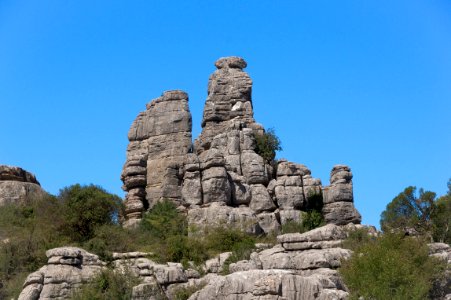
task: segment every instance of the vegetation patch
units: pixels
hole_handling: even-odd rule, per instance
[[[350,259],[343,262],[340,271],[346,285],[350,289],[351,299],[385,299],[427,299],[432,287],[433,282],[441,276],[445,267],[444,263],[428,255],[428,248],[423,240],[396,234],[386,233],[378,238],[365,237],[363,231],[356,231],[345,244],[353,248],[354,253]]]

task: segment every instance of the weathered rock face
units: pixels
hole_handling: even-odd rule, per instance
[[[230,264],[229,269],[232,273],[226,276],[219,276],[206,280],[207,285],[189,298],[190,300],[223,299],[295,299],[299,300],[322,299],[345,299],[349,296],[347,290],[336,269],[341,266],[341,261],[350,257],[352,251],[341,248],[342,239],[346,238],[349,231],[355,229],[351,227],[346,227],[330,224],[303,234],[287,234],[278,236],[279,244],[271,248],[252,253],[250,259]]]
[[[291,220],[299,221],[303,218],[301,212],[322,206],[323,192],[325,199],[323,212],[328,222],[336,224],[360,223],[360,216],[353,206],[352,186],[350,169],[345,166],[335,166],[331,176],[331,186],[322,189],[321,180],[311,177],[311,171],[304,165],[281,160],[275,165],[270,165],[257,153],[255,135],[264,133],[263,127],[254,121],[252,98],[252,81],[247,73],[243,71],[247,64],[241,57],[226,57],[218,60],[215,64],[217,68],[209,78],[208,93],[204,109],[201,135],[191,143],[191,117],[188,106],[188,96],[182,91],[167,92],[147,105],[147,110],[139,114],[129,132],[130,143],[127,150],[127,158],[122,174],[126,195],[126,226],[132,226],[138,222],[143,212],[162,199],[170,199],[183,211],[187,212],[189,223],[200,227],[220,223],[238,227],[256,233],[278,231],[283,224]]]
[[[127,149],[127,159],[121,177],[124,183],[123,187],[127,194],[125,203],[127,224],[131,225],[141,218],[142,212],[151,207],[157,202],[164,198],[178,202],[182,200],[182,184],[183,174],[182,169],[185,156],[190,151],[192,142],[191,133],[192,123],[188,103],[188,95],[181,91],[167,91],[160,97],[153,100],[146,107],[146,111],[140,113],[131,126],[128,136],[130,142]]]
[[[355,208],[353,204],[353,195],[352,178],[353,176],[349,167],[344,165],[337,165],[333,167],[330,176],[330,186],[325,187],[323,190],[323,203],[324,201],[323,214],[327,223],[331,223],[339,225],[344,225],[350,223],[355,223],[357,224],[361,222],[361,216]]]
[[[26,204],[32,200],[44,196],[46,193],[42,188],[34,175],[18,167],[0,165],[0,206],[11,203]]]
[[[45,253],[48,259],[48,264],[28,276],[23,286],[23,289],[18,299],[21,300],[29,300],[66,299],[70,298],[71,294],[84,283],[88,282],[92,278],[97,274],[105,267],[105,263],[101,262],[96,255],[90,253],[82,249],[74,247],[62,247],[49,250]]]

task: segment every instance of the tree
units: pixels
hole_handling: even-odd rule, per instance
[[[95,229],[103,225],[114,224],[117,220],[122,201],[118,196],[108,193],[101,187],[94,185],[81,186],[80,183],[61,189],[58,199],[63,203],[63,212],[65,221],[63,225],[62,231],[74,241],[79,242],[83,242],[91,239],[94,235]]]
[[[428,294],[433,288],[433,282],[441,276],[446,264],[438,259],[429,256],[427,244],[420,239],[387,232],[376,238],[367,238],[362,239],[358,236],[358,243],[354,242],[346,243],[353,245],[354,254],[347,260],[342,262],[342,266],[339,271],[350,291],[350,299],[384,299],[428,299]]]
[[[419,190],[419,196],[416,195],[416,187],[409,186],[388,204],[385,211],[381,215],[381,227],[384,232],[396,230],[413,231],[417,233],[428,235],[431,239],[432,225],[431,216],[434,211],[435,207],[434,201],[436,196],[434,192]]]
[[[256,143],[256,148],[255,152],[261,156],[262,156],[266,163],[271,164],[274,160],[276,155],[276,151],[281,151],[282,149],[280,140],[275,133],[274,128],[269,128],[262,134],[254,134],[255,139]]]
[[[442,196],[435,202],[436,208],[432,214],[433,236],[435,241],[440,242],[451,243],[451,183],[451,179],[449,179],[448,184],[448,191],[446,195]]]

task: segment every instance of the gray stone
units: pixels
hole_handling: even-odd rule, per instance
[[[354,206],[352,202],[334,202],[336,203],[325,204],[322,211],[325,219],[326,223],[330,223],[338,225],[345,225],[349,223],[361,224],[361,216]]]
[[[345,201],[348,202],[353,202],[353,188],[352,184],[346,183],[341,183],[326,187],[323,190],[323,203],[326,204],[337,202]]]
[[[47,194],[41,187],[35,176],[21,168],[4,165],[0,165],[0,207],[9,204],[29,204],[31,201],[40,199]]]
[[[242,153],[241,158],[241,168],[244,176],[249,184],[264,184],[264,185],[268,183],[268,177],[266,171],[265,164],[263,158],[254,152],[247,151]]]
[[[266,211],[273,211],[277,208],[276,207],[269,194],[265,186],[261,184],[255,184],[251,185],[251,192],[252,196],[251,201],[249,206],[251,209],[257,213],[260,213]]]
[[[166,265],[161,265],[157,264],[159,265],[154,265],[154,272],[157,282],[162,285],[167,285],[173,283],[183,282],[187,282],[188,279],[185,273],[181,264]]]
[[[266,234],[274,233],[278,233],[280,230],[280,224],[276,213],[272,212],[264,212],[259,214],[258,213],[257,217],[259,225]]]
[[[194,226],[200,229],[207,227],[224,226],[231,226],[235,228],[238,228],[246,232],[254,234],[261,234],[262,230],[259,225],[255,213],[248,207],[240,207],[236,208],[224,205],[218,202],[214,202],[209,206],[190,209],[187,216],[189,226]]]
[[[182,193],[182,198],[184,202],[190,205],[198,205],[202,204],[202,192],[201,175],[199,171],[191,171],[185,173],[183,181],[183,185],[181,193]]]
[[[145,195],[139,194],[131,195],[127,194],[125,204],[126,219],[140,219],[142,211],[147,207],[151,207],[156,203],[164,198],[168,198],[178,202],[182,200],[181,186],[183,177],[180,173],[185,157],[191,149],[191,116],[188,105],[188,95],[181,91],[167,91],[160,97],[155,99],[146,106],[146,111],[140,113],[132,125],[128,135],[130,142],[127,149],[127,159],[121,176],[126,193],[136,188],[145,190]]]
[[[212,167],[203,171],[202,172],[202,183],[203,199],[203,203],[222,202],[227,204],[231,204],[231,200],[232,190],[226,171],[224,167]]]
[[[278,236],[277,239],[279,243],[287,243],[310,242],[326,241],[337,240],[341,240],[346,238],[346,231],[342,227],[332,224],[327,224],[327,225],[319,227],[301,234],[302,233],[290,233]]]
[[[275,186],[275,195],[278,207],[282,209],[300,209],[304,207],[305,200],[303,190],[303,188],[298,186]]]
[[[29,275],[25,281],[22,291],[18,299],[24,300],[35,299],[68,299],[76,289],[97,275],[104,267],[105,263],[99,260],[97,256],[79,248],[73,247],[62,247],[48,250],[46,254],[49,259],[49,264],[43,267],[36,272]]]

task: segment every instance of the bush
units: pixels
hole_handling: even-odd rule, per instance
[[[142,229],[157,238],[162,239],[166,239],[171,236],[176,235],[187,235],[187,222],[185,216],[181,214],[177,211],[176,206],[169,200],[165,200],[155,204],[155,206],[148,212],[144,215],[140,225]]]
[[[273,128],[269,128],[262,134],[253,134],[256,142],[256,147],[255,152],[261,156],[262,156],[266,163],[271,164],[274,160],[276,155],[276,151],[281,151],[282,149],[280,139],[277,137]]]
[[[65,222],[64,226],[61,230],[74,241],[79,242],[83,242],[92,238],[97,227],[107,224],[112,224],[116,222],[118,218],[118,214],[121,206],[122,200],[117,196],[109,193],[100,187],[93,185],[83,186],[76,184],[61,190],[58,198],[62,201],[64,208],[64,216]]]
[[[124,228],[117,224],[108,224],[110,225],[105,225],[95,228],[93,238],[82,244],[83,248],[88,251],[97,254],[101,260],[108,262],[112,261],[112,252],[121,252],[136,251],[140,246],[137,231]],[[144,241],[142,241],[143,245]]]
[[[290,220],[283,224],[281,228],[281,234],[290,233],[303,233],[324,225],[325,225],[324,217],[321,212],[313,209],[302,213],[302,221],[298,222],[293,220]]]
[[[440,273],[443,269],[443,264],[437,260],[428,256],[428,250],[426,244],[419,239],[393,234],[386,233],[382,237],[374,238],[363,237],[362,232],[356,232],[354,238],[361,239],[362,244],[353,243],[355,252],[349,260],[342,262],[342,266],[340,272],[344,279],[345,283],[350,290],[351,299],[358,299],[362,297],[366,299],[426,299],[433,281]]]
[[[35,271],[47,262],[45,251],[52,248],[70,245],[77,246],[88,246],[82,243],[95,238],[96,230],[101,226],[107,224],[112,225],[115,221],[115,215],[120,201],[119,197],[109,194],[99,187],[74,185],[70,187],[63,189],[58,197],[48,195],[32,201],[26,205],[13,204],[4,206],[0,209],[0,298],[6,298],[17,297],[16,293],[20,292],[24,274]],[[113,242],[111,233],[98,236],[94,246],[87,248],[93,250],[101,256]],[[100,247],[103,242],[104,248]]]
[[[174,299],[177,300],[187,300],[190,296],[204,287],[205,287],[206,283],[200,283],[200,284],[177,288],[174,293]]]
[[[72,295],[72,300],[108,300],[112,299],[119,300],[127,300],[131,299],[132,293],[132,288],[140,283],[140,280],[130,272],[121,273],[119,272],[114,272],[110,270],[104,270],[97,276],[88,283],[84,285]]]

